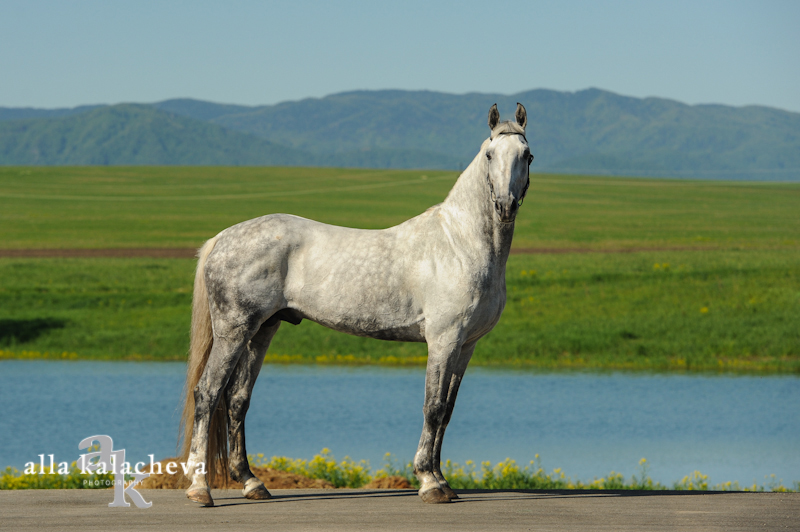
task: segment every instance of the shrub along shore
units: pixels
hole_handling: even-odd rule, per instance
[[[650,479],[646,458],[640,459],[638,472],[628,479],[613,471],[604,477],[589,481],[573,480],[558,467],[548,474],[542,466],[538,455],[524,468],[511,459],[494,464],[482,462],[479,470],[474,462],[468,460],[463,466],[448,460],[442,464],[442,471],[453,489],[529,489],[554,490],[671,490],[787,492],[800,490],[800,481],[787,488],[775,475],[768,476],[765,483],[742,486],[736,481],[710,485],[707,476],[695,471],[670,485],[665,485]],[[335,488],[390,487],[419,488],[411,462],[400,467],[388,452],[385,457],[385,463],[381,469],[372,472],[367,461],[356,462],[347,457],[338,462],[326,448],[310,460],[281,457],[266,458],[261,454],[248,456],[252,468],[266,473],[266,478],[275,478],[275,471],[295,475],[294,483],[302,488],[315,485],[302,482],[303,478],[324,481],[315,486]],[[0,489],[104,489],[113,484],[113,473],[84,475],[73,462],[68,474],[51,474],[45,465],[45,474],[40,474],[37,463],[33,472],[21,472],[12,467],[0,473]],[[160,477],[157,483],[145,483],[143,487],[181,487],[180,479],[170,482]],[[277,475],[280,480],[272,487],[267,481],[267,488],[287,488],[285,476]],[[392,482],[379,482],[383,478]]]

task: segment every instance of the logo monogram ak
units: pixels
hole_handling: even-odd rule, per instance
[[[130,503],[126,502],[125,495],[127,495],[137,508],[148,508],[152,506],[152,502],[145,501],[142,495],[135,489],[135,485],[140,483],[144,478],[148,477],[150,473],[129,473],[135,480],[125,487],[125,449],[113,451],[113,442],[111,437],[106,435],[96,435],[83,439],[79,445],[79,450],[90,449],[95,441],[99,446],[99,451],[83,454],[79,458],[79,467],[83,472],[90,473],[99,469],[103,472],[107,472],[110,466],[114,474],[114,501],[107,506],[112,507],[130,507]],[[99,458],[95,463],[90,462],[95,458]]]

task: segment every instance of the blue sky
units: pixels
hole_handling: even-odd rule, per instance
[[[371,2],[241,1],[80,1],[0,0],[0,106],[65,107],[95,103],[152,102],[179,96],[254,106],[360,89],[424,89],[454,93],[489,92],[508,94],[535,88],[572,91],[595,87],[637,97],[656,96],[690,103],[759,104],[800,112],[800,2],[792,0],[550,1]]]

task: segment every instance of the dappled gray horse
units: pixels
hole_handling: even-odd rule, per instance
[[[282,320],[296,325],[304,318],[338,331],[385,340],[427,342],[428,350],[422,432],[413,467],[421,485],[419,494],[426,503],[442,503],[457,498],[440,470],[441,446],[462,378],[477,342],[497,324],[506,300],[505,269],[513,235],[515,218],[529,185],[529,166],[533,158],[525,138],[526,110],[518,103],[514,121],[500,122],[496,104],[489,111],[490,136],[442,203],[397,226],[382,230],[363,230],[333,226],[286,214],[274,214],[243,222],[221,232],[201,247],[194,286],[191,340],[183,421],[183,459],[189,463],[189,499],[212,507],[209,484],[218,470],[244,484],[243,495],[251,500],[271,497],[264,484],[253,475],[246,460],[244,421],[252,391],[268,347]]]

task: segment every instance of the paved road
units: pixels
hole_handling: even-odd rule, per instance
[[[425,505],[411,490],[273,490],[274,499],[267,501],[247,501],[236,490],[214,490],[216,508],[202,508],[187,500],[180,490],[140,490],[146,500],[153,503],[149,509],[107,507],[114,497],[110,490],[30,490],[26,491],[0,491],[0,530],[74,530],[84,532],[98,530],[189,530],[193,532],[231,530],[406,530],[459,530],[521,530],[566,531],[584,530],[645,531],[688,530],[707,531],[800,530],[800,493],[696,493],[511,491],[461,491],[462,500],[447,505]]]

